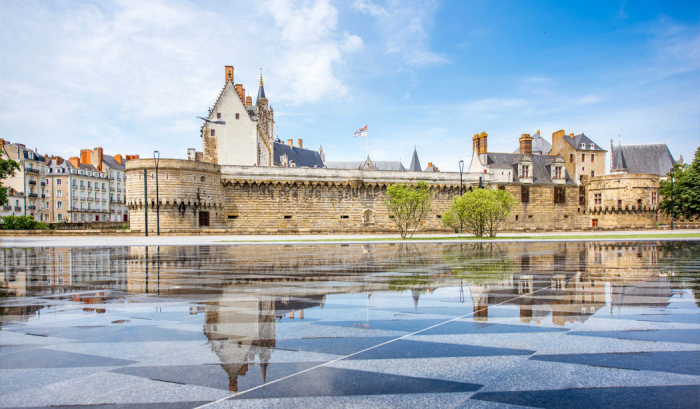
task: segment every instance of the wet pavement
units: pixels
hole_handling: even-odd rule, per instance
[[[107,408],[280,407],[508,407],[512,405],[543,407],[700,407],[700,241],[621,242],[436,243],[65,247],[0,248],[0,407],[73,407],[103,405]]]

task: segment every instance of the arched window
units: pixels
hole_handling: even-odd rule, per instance
[[[363,213],[362,217],[363,223],[367,224],[371,224],[374,223],[374,215],[371,209],[366,209]]]

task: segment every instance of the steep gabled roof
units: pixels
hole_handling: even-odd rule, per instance
[[[550,153],[552,147],[551,143],[544,138],[538,133],[536,133],[531,135],[532,139],[532,154],[542,154],[546,155]],[[519,147],[512,153],[520,153]]]
[[[312,150],[303,148],[293,147],[280,142],[274,142],[273,156],[274,165],[280,166],[282,164],[281,159],[282,156],[287,155],[288,160],[294,163],[296,167],[323,168],[325,166],[319,152]]]
[[[621,150],[621,155],[624,160],[624,165],[630,174],[655,174],[662,177],[666,175],[676,163],[666,144],[641,144],[639,145],[619,145],[613,148],[613,160],[612,167],[616,169],[620,166],[618,162],[618,150]]]
[[[563,139],[569,143],[574,149],[581,149],[597,151],[606,151],[601,147],[590,139],[585,134],[581,133],[582,134],[576,135],[572,138],[571,136],[565,135]],[[585,144],[585,148],[581,148],[581,143]],[[589,147],[593,144],[593,148]]]
[[[125,169],[125,165],[119,163],[113,156],[109,155],[103,155],[103,162],[106,163],[109,168],[123,170]]]
[[[347,169],[352,170],[357,169],[362,170],[367,161],[329,161],[324,163],[328,169]],[[384,171],[405,171],[406,169],[400,161],[370,161],[371,165],[374,169]]]
[[[534,154],[529,157],[532,159],[532,166],[533,184],[549,184],[553,183],[551,177],[551,164],[560,156],[556,155],[542,155]],[[508,170],[512,171],[514,182],[519,182],[517,169],[517,165],[523,155],[512,153],[496,153],[486,152],[487,161],[486,165],[490,168]],[[576,184],[564,167],[564,171],[566,175],[566,183],[572,185]]]

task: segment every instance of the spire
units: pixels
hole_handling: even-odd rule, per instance
[[[411,162],[409,169],[409,171],[415,171],[419,172],[423,170],[422,169],[418,158],[416,147],[414,145],[414,150]]]
[[[621,147],[620,143],[618,141],[618,146],[614,153],[613,160],[613,172],[627,172],[627,167]]]
[[[260,99],[266,98],[263,84],[262,69],[261,70],[261,74],[260,78],[259,89],[257,97],[256,104],[260,101]]]

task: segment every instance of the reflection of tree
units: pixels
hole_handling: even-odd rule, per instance
[[[429,269],[429,260],[423,257],[415,244],[405,243],[400,243],[397,251],[393,259],[393,265],[398,273],[403,273],[391,277],[387,282],[388,289],[393,291],[402,292],[407,290],[411,290],[416,309],[420,296],[428,291],[430,286],[434,281],[431,277]]]
[[[696,304],[700,307],[700,272],[698,269],[698,254],[700,254],[700,242],[688,241],[676,241],[672,242],[662,242],[659,246],[659,250],[660,256],[658,261],[660,272],[667,275],[675,286],[683,288],[690,288],[694,295]]]
[[[447,246],[443,249],[442,257],[445,262],[450,268],[455,277],[463,279],[469,283],[483,285],[505,280],[511,278],[517,271],[517,265],[512,259],[508,257],[501,247],[492,243],[466,243]]]

